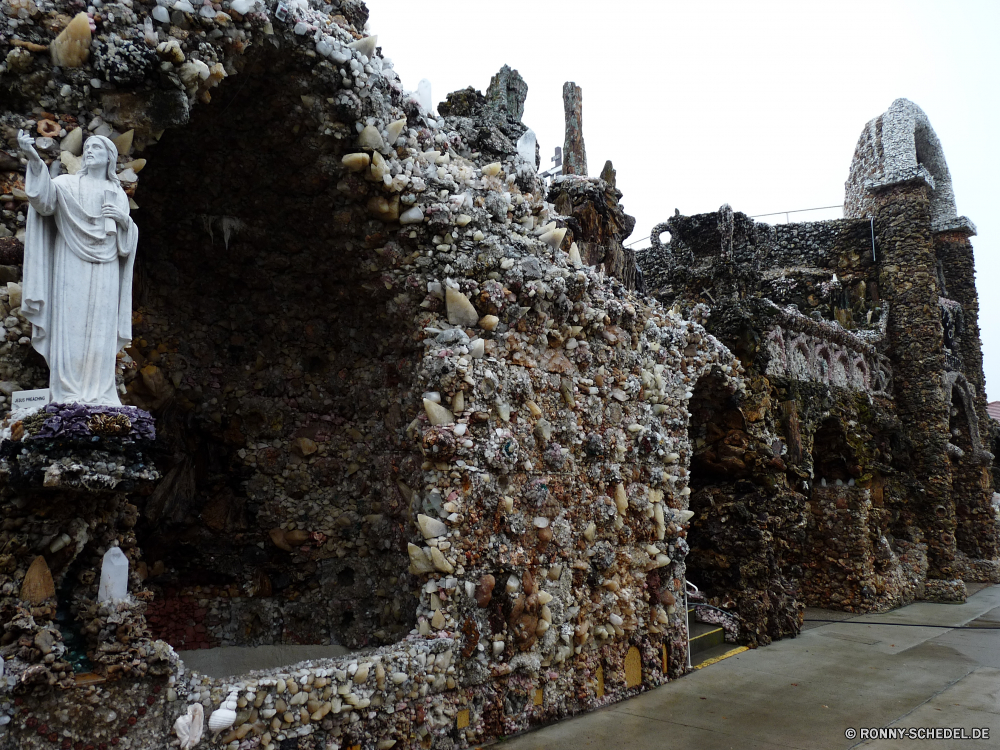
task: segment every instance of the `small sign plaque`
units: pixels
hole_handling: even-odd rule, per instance
[[[17,391],[11,394],[12,409],[14,410],[32,407],[40,407],[48,404],[51,400],[51,392],[49,388],[39,389],[21,391]]]

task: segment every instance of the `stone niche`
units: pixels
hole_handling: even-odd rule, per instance
[[[413,318],[392,300],[399,295],[373,262],[391,236],[357,199],[355,180],[340,164],[357,137],[318,109],[308,62],[281,55],[272,47],[248,62],[241,82],[195,110],[188,128],[167,132],[156,147],[155,165],[136,193],[143,244],[138,275],[141,280],[134,356],[139,366],[127,384],[130,400],[156,410],[161,424],[163,482],[144,505],[138,533],[154,573],[146,583],[157,595],[149,610],[151,630],[178,648],[339,643],[355,648],[393,642],[414,628],[417,582],[408,572],[407,545],[413,495],[421,460],[404,432],[419,399],[410,386],[423,349],[413,339]]]

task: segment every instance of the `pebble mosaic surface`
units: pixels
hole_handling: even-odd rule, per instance
[[[633,229],[609,162],[598,179],[570,173],[547,183],[538,176],[537,145],[521,119],[528,86],[514,69],[501,68],[484,95],[472,88],[450,94],[434,114],[427,90],[404,91],[358,0],[207,0],[73,4],[60,0],[0,0],[0,314],[0,407],[18,390],[44,387],[48,377],[19,308],[25,195],[16,131],[27,129],[51,170],[77,171],[86,136],[112,137],[140,233],[131,344],[118,358],[122,410],[58,405],[5,419],[0,447],[0,748],[223,747],[233,750],[467,748],[633,695],[684,674],[686,667],[685,579],[697,580],[708,593],[703,615],[749,646],[798,633],[804,602],[866,611],[917,598],[961,599],[964,576],[996,577],[996,532],[982,391],[970,247],[961,223],[913,251],[893,233],[929,217],[927,186],[877,198],[904,218],[767,227],[731,210],[668,221],[671,242],[636,260],[622,245]],[[178,649],[343,644],[349,654],[217,679],[186,669]],[[898,356],[897,286],[907,283],[903,260],[918,258],[934,305],[914,308],[916,349],[938,359]],[[117,545],[129,560],[128,598],[98,602],[102,558]],[[962,365],[934,397],[934,424],[900,390],[953,362]],[[908,464],[913,435],[929,435],[946,463]],[[955,261],[936,274],[935,243]],[[946,509],[911,501],[920,486]],[[576,162],[585,165],[582,133],[574,132]],[[941,314],[948,320],[948,356],[941,350]],[[572,88],[572,113],[580,125],[580,89]]]

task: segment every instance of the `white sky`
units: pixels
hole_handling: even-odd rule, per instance
[[[505,63],[518,70],[529,86],[523,122],[539,135],[543,170],[563,137],[562,83],[571,79],[582,87],[584,133],[591,176],[598,175],[606,159],[613,160],[626,211],[638,219],[630,243],[678,210],[687,215],[715,210],[724,203],[750,215],[840,204],[855,144],[866,122],[885,111],[896,97],[908,97],[925,111],[940,139],[952,175],[958,210],[976,224],[980,233],[974,240],[988,399],[1000,400],[1000,181],[998,80],[1000,76],[1000,6],[997,0],[936,2],[801,2],[703,2],[556,0],[418,0],[368,0],[371,29],[409,90],[425,77],[432,82],[435,105],[449,92],[471,86],[485,92],[492,75]],[[793,222],[840,217],[840,209],[792,215]],[[784,215],[760,219],[783,223]]]

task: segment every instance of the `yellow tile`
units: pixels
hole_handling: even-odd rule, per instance
[[[458,712],[456,718],[456,729],[462,729],[468,727],[470,722],[470,711],[467,709],[463,709]]]
[[[641,657],[638,649],[633,645],[627,652],[624,663],[626,688],[630,688],[640,686],[642,682]]]
[[[534,705],[539,706],[543,705],[544,693],[543,688],[539,688],[535,690],[533,698]]]

